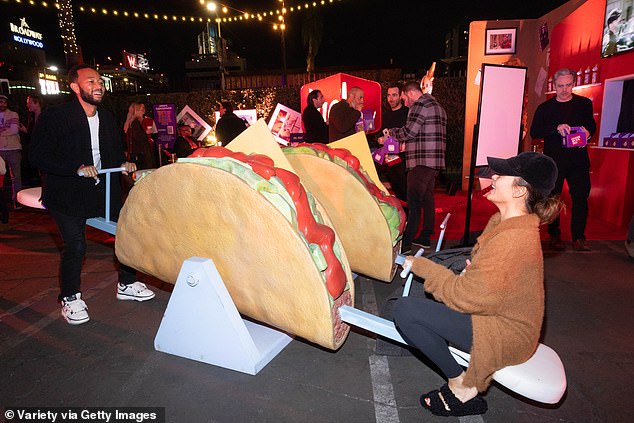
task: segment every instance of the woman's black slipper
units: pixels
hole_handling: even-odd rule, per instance
[[[477,415],[484,414],[488,408],[486,401],[482,397],[478,396],[464,403],[462,402],[452,393],[447,384],[445,384],[438,390],[434,390],[427,393],[420,397],[420,402],[423,408],[428,409],[432,414],[440,416],[458,416]]]

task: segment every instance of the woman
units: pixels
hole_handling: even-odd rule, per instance
[[[130,156],[129,160],[137,165],[137,170],[157,168],[154,157],[153,148],[148,136],[141,123],[145,113],[145,106],[141,103],[131,103],[129,109],[124,127],[124,131],[126,135],[127,145]]]
[[[438,302],[424,298],[402,297],[395,305],[394,320],[404,339],[427,355],[439,368],[448,380],[447,385],[421,396],[421,405],[436,415],[451,416],[482,414],[487,410],[487,403],[478,393],[486,390],[495,371],[507,366],[521,363],[529,359],[537,348],[544,312],[543,263],[539,229],[539,225],[553,221],[562,207],[559,198],[548,198],[557,178],[557,167],[551,157],[531,152],[526,152],[509,159],[488,158],[488,164],[493,173],[492,189],[485,196],[500,210],[491,219],[472,251],[471,261],[467,261],[467,268],[459,275],[425,258],[407,257],[405,261],[416,275],[425,278],[424,287]],[[470,364],[466,372],[453,358],[447,347],[448,342],[465,351],[471,351]]]

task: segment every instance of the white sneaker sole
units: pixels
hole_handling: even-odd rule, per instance
[[[90,319],[91,318],[87,317],[84,319],[76,319],[78,320],[71,319],[66,316],[62,314],[62,316],[66,321],[68,324],[73,325],[80,325],[89,321]]]
[[[118,300],[129,301],[136,301],[141,302],[150,300],[154,298],[155,294],[150,295],[145,297],[140,297],[132,295],[128,295],[120,293],[117,293],[117,296],[116,296]]]

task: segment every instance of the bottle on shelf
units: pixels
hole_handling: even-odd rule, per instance
[[[591,83],[594,83],[592,84],[598,83],[598,64],[594,64],[596,65],[592,68]]]
[[[553,91],[553,79],[551,76],[549,79],[548,77],[547,87],[547,91],[549,92]]]
[[[577,70],[576,83],[575,85],[578,86],[582,85],[582,76],[583,72],[580,68],[578,72]]]
[[[584,72],[584,85],[586,85],[590,84],[590,76],[591,70],[589,66],[588,66]]]

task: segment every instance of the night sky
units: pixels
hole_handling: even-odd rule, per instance
[[[563,4],[565,0],[525,0],[520,2],[492,0],[451,1],[397,0],[335,0],[333,4],[317,7],[323,23],[323,37],[316,61],[317,68],[343,66],[386,65],[391,61],[409,71],[425,69],[434,61],[444,56],[444,35],[457,25],[475,20],[536,18]],[[204,23],[160,21],[88,14],[77,11],[79,6],[126,10],[152,13],[194,16],[207,16],[209,12],[196,0],[74,0],[76,34],[86,62],[105,63],[109,55],[116,64],[121,60],[121,49],[137,53],[147,52],[150,64],[156,71],[163,72],[176,79],[183,77],[185,61],[197,52],[196,35],[204,29]],[[248,70],[280,69],[281,65],[281,46],[279,34],[268,24],[250,20],[222,24],[222,34],[228,41],[232,50],[247,59]],[[49,64],[63,65],[63,54],[56,21],[56,9],[30,5],[24,0],[21,5],[12,0],[0,0],[0,14],[5,22],[0,36],[5,40],[9,35],[5,16],[15,22],[25,15],[32,28],[44,33]],[[301,27],[306,12],[294,12],[287,17],[286,50],[288,69],[305,69],[305,50],[302,44]],[[238,9],[255,12],[276,9],[278,0],[236,0],[223,2]],[[288,0],[287,8],[304,2]]]

